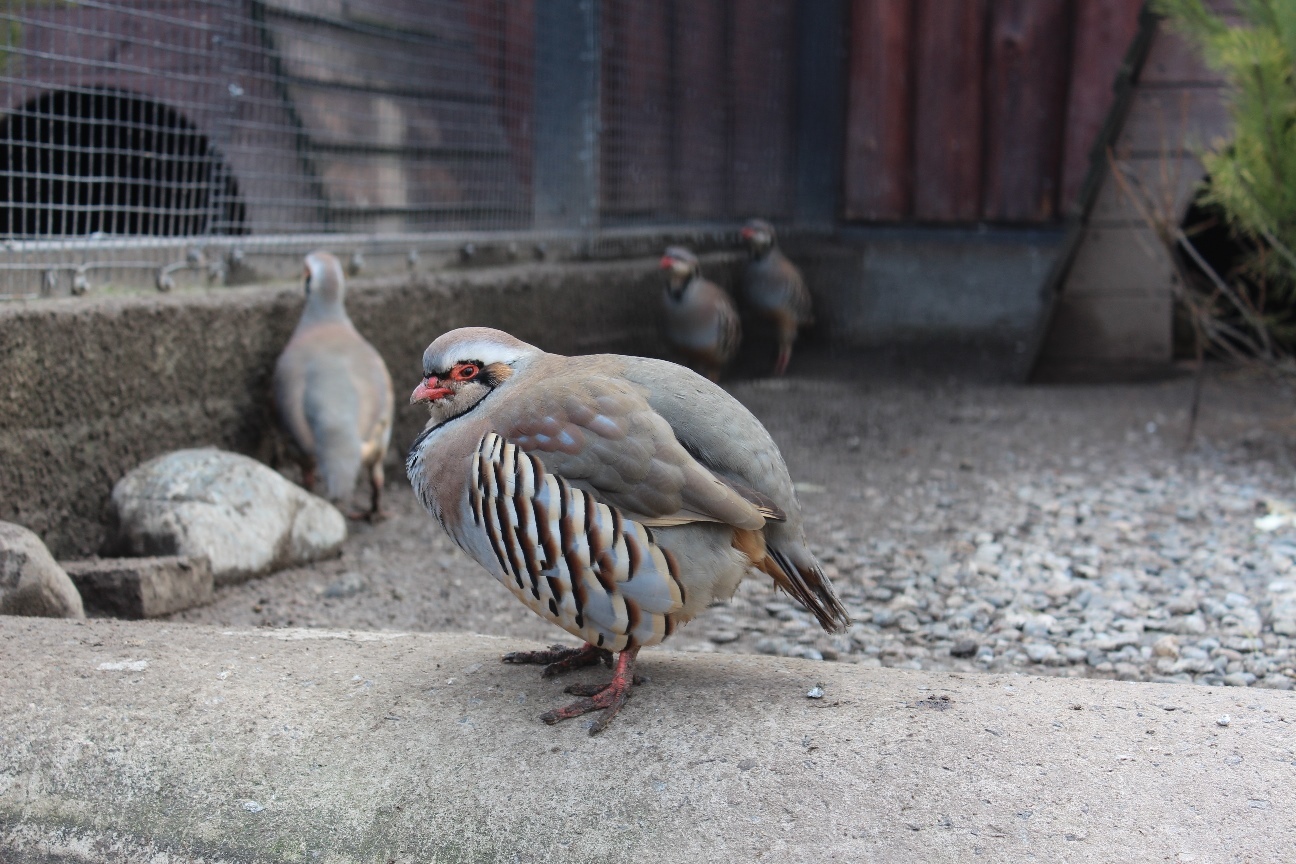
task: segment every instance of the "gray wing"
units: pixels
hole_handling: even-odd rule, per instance
[[[801,513],[786,465],[774,441],[757,418],[719,386],[675,364],[647,358],[624,358],[623,376],[645,388],[647,401],[673,428],[676,438],[702,465],[737,488],[747,488],[770,501],[785,514],[784,520],[772,520],[765,532],[767,556],[755,564],[772,577],[779,586],[809,609],[828,632],[841,632],[851,621],[825,574],[806,544]]]
[[[703,465],[677,440],[671,424],[654,410],[638,388],[610,376],[578,374],[540,377],[510,399],[503,400],[493,408],[496,430],[508,441],[541,459],[546,470],[594,493],[603,502],[622,510],[626,516],[651,527],[695,521],[716,521],[751,530],[762,528],[769,514]]]
[[[668,423],[680,444],[706,468],[736,486],[750,490],[785,514],[798,510],[791,479],[779,449],[759,420],[721,387],[679,365],[651,358],[617,358],[626,363],[621,375],[643,388],[647,404]]]

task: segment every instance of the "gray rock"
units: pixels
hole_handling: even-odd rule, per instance
[[[1289,677],[1283,674],[1271,674],[1264,677],[1260,684],[1264,688],[1288,691],[1296,687],[1296,681]]]
[[[1247,687],[1256,682],[1256,676],[1250,673],[1240,671],[1227,674],[1223,677],[1224,684],[1228,686]]]
[[[365,589],[365,582],[360,573],[353,571],[348,571],[324,589],[323,596],[327,599],[344,599],[357,595]]]
[[[1031,643],[1024,646],[1025,653],[1032,662],[1039,663],[1046,663],[1054,661],[1058,658],[1058,653],[1056,649],[1053,645],[1045,643]]]
[[[139,556],[170,555],[208,558],[216,586],[234,583],[282,568],[334,555],[346,537],[346,521],[340,512],[323,500],[306,492],[255,460],[239,455],[208,448],[176,451],[150,461],[128,473],[114,487],[111,498],[118,525],[118,541],[122,551]]]
[[[0,614],[46,617],[85,618],[82,599],[73,583],[53,558],[39,537],[28,529],[12,523],[0,522]]]
[[[158,617],[211,602],[213,595],[213,578],[207,559],[169,556],[138,558],[99,558],[64,563],[64,567],[89,607],[121,617],[136,619]]]
[[[1272,628],[1275,633],[1290,637],[1296,637],[1296,580],[1284,579],[1271,582],[1267,587],[1267,599],[1268,613],[1272,620]]]

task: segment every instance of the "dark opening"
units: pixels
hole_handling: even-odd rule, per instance
[[[1278,344],[1290,349],[1296,346],[1296,308],[1284,291],[1277,290],[1265,261],[1268,250],[1245,239],[1230,229],[1226,215],[1220,206],[1193,201],[1180,225],[1201,259],[1251,307],[1265,322],[1270,335]],[[1222,297],[1210,275],[1190,256],[1179,249],[1176,253],[1181,263],[1180,270],[1188,280],[1187,288],[1204,298],[1210,298],[1209,309],[1219,320],[1241,332],[1249,332],[1251,324],[1238,310],[1235,304]],[[1185,310],[1177,309],[1175,319],[1175,353],[1183,358],[1195,355],[1192,326]],[[1246,346],[1235,342],[1234,347],[1246,354]],[[1220,353],[1217,347],[1207,353]]]
[[[173,236],[246,233],[246,211],[228,166],[201,133],[178,112],[153,100],[125,91],[102,89],[83,92],[57,91],[47,93],[0,120],[0,234],[11,237],[74,236],[94,234]]]

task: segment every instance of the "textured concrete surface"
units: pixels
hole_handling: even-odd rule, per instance
[[[273,451],[270,379],[273,366],[299,316],[303,296],[300,284],[143,296],[101,296],[0,304],[0,494],[0,519],[26,526],[41,536],[56,557],[80,557],[103,551],[109,528],[108,496],[116,480],[149,458],[177,449],[209,445],[270,459]],[[657,323],[661,277],[654,258],[623,261],[518,265],[349,281],[346,306],[357,328],[382,354],[401,393],[417,383],[423,348],[445,330],[468,325],[498,326],[550,350],[573,354],[607,350],[649,354],[658,348]],[[426,417],[398,394],[396,426],[389,458],[393,474]],[[713,278],[730,279],[740,257],[728,252],[703,258]]]
[[[829,861],[1285,861],[1296,843],[1296,694],[1187,686],[902,671],[759,657],[644,653],[640,667],[650,678],[604,735],[591,739],[577,722],[546,728],[536,715],[564,699],[560,684],[497,660],[514,643],[486,637],[298,630],[225,631],[163,624],[4,618],[0,628],[0,861],[106,862]]]

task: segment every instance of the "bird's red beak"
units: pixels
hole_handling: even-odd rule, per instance
[[[440,385],[438,378],[434,376],[429,376],[420,383],[413,391],[410,398],[410,404],[416,404],[435,401],[450,395],[454,392],[451,389]]]
[[[751,228],[744,227],[740,231],[740,236],[744,239],[749,239],[753,236],[754,232]]]
[[[673,259],[669,257],[661,257],[659,264],[659,269],[671,269],[673,266]]]

